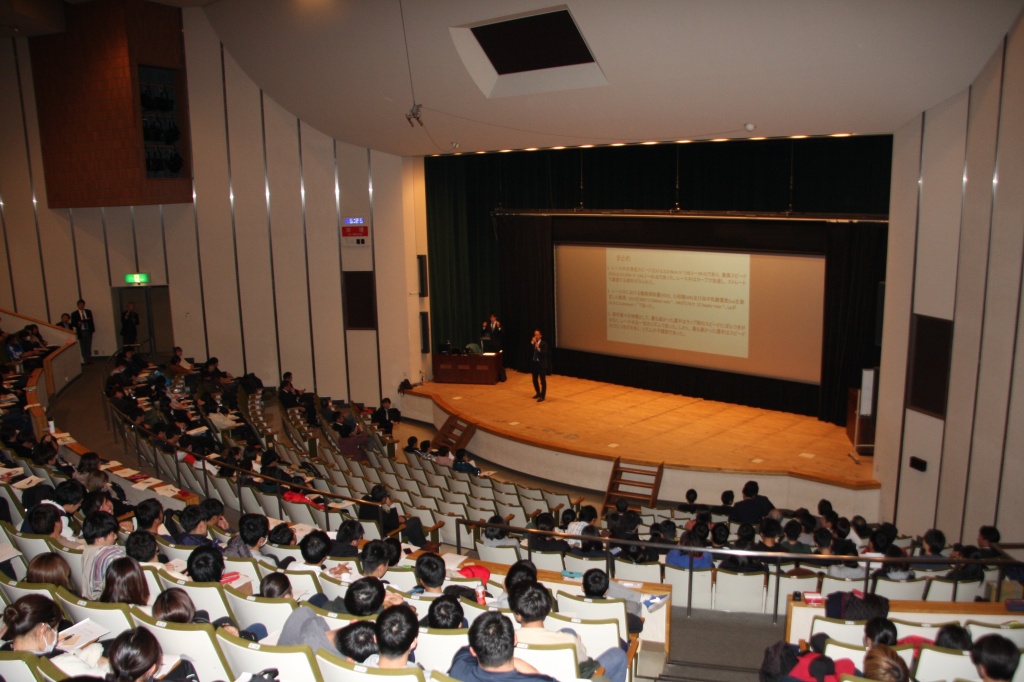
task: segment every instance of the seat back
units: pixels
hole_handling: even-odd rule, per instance
[[[22,597],[31,594],[38,594],[52,600],[56,601],[55,588],[52,584],[44,583],[37,583],[19,582],[12,579],[4,578],[0,578],[0,589],[7,603],[12,604]]]
[[[672,586],[672,606],[687,606],[688,602],[689,584],[691,571],[666,564],[664,568],[664,582]],[[692,588],[693,608],[711,609],[713,593],[713,568],[693,570],[692,575],[693,584]]]
[[[904,600],[919,601],[923,599],[925,589],[928,581],[924,578],[901,580],[894,580],[880,576],[876,582],[874,588],[874,594],[893,600]]]
[[[40,659],[34,655],[27,652],[15,651],[0,652],[0,674],[6,682],[43,682],[37,674],[37,664]]]
[[[125,604],[119,604],[95,602],[76,597],[63,588],[59,587],[56,590],[56,602],[63,608],[69,619],[76,623],[84,620],[89,619],[107,629],[108,633],[99,638],[102,640],[112,639],[126,629],[130,629],[133,625],[128,608]]]
[[[169,543],[160,536],[155,536],[158,547],[158,552],[166,556],[170,559],[179,559],[187,563],[188,559],[195,547],[191,545],[181,545]]]
[[[215,634],[216,641],[223,653],[231,674],[227,679],[237,679],[245,673],[254,673],[269,668],[275,668],[280,672],[279,677],[280,682],[323,682],[323,678],[309,647],[304,645],[292,646],[277,646],[263,645],[233,636],[222,629],[218,629]]]
[[[586,649],[591,655],[597,654],[620,646],[619,625],[617,619],[590,620],[567,616],[557,613],[550,613],[543,623],[546,629],[557,631],[568,629],[573,630],[583,642]]]
[[[755,613],[763,613],[766,576],[764,572],[739,573],[721,569],[716,569],[715,586],[714,609],[720,611]]]
[[[934,641],[938,633],[939,629],[945,625],[959,625],[958,620],[953,620],[945,622],[925,623],[920,623],[896,619],[890,619],[896,626],[898,636],[901,640],[906,637],[914,636],[929,640]]]
[[[971,660],[970,652],[944,648],[925,643],[920,648],[917,665],[913,674],[914,678],[919,682],[935,682],[957,678],[961,678],[974,680],[979,679],[977,669]]]
[[[349,662],[340,658],[321,649],[315,656],[318,673],[326,680],[340,680],[355,682],[424,682],[424,675],[422,670],[417,667],[398,669],[385,669]]]
[[[969,631],[974,641],[988,634],[998,634],[1010,640],[1019,648],[1024,649],[1024,627],[1020,627],[1020,623],[1004,623],[1000,624],[984,623],[968,620],[965,624]]]
[[[293,610],[297,607],[297,603],[291,599],[266,598],[253,595],[246,595],[227,585],[223,591],[232,615],[239,629],[246,629],[257,622],[266,625],[272,629],[275,624],[284,623]]]
[[[767,591],[766,607],[775,598],[776,580],[779,580],[777,601],[778,613],[783,615],[787,614],[787,598],[795,592],[817,591],[820,578],[818,574],[802,576],[776,575],[772,572],[769,576]]]
[[[195,582],[173,578],[162,571],[158,571],[158,578],[163,589],[174,587],[180,588],[187,592],[197,610],[207,610],[211,622],[223,617],[230,617],[230,612],[221,583],[203,582]]]
[[[538,570],[546,570],[560,573],[565,570],[562,553],[558,552],[550,552],[534,551],[530,553],[530,557]]]
[[[851,621],[828,618],[821,616],[813,616],[810,631],[800,636],[809,640],[812,634],[825,633],[831,639],[840,642],[856,645],[862,645],[866,621]]]
[[[468,626],[471,626],[475,619],[484,613],[491,612],[499,612],[506,615],[515,622],[511,609],[505,609],[489,606],[479,604],[475,601],[464,598],[459,598]]]
[[[556,597],[558,613],[564,616],[579,618],[585,620],[604,620],[613,619],[617,621],[619,628],[619,637],[624,640],[628,638],[626,603],[624,599],[597,599],[572,595],[558,590]]]
[[[85,583],[83,568],[82,551],[60,545],[54,548],[66,561],[70,569],[71,578],[74,585],[81,591]]]
[[[315,572],[300,570],[286,570],[278,572],[284,573],[288,578],[292,586],[292,595],[298,599],[307,599],[316,594],[323,592],[319,577]],[[294,566],[294,563],[289,566]]]
[[[507,565],[511,565],[519,561],[518,547],[513,546],[489,547],[481,543],[477,546],[477,550],[482,561]]]
[[[229,680],[233,679],[223,654],[215,639],[213,626],[209,624],[190,624],[172,623],[156,619],[137,608],[131,608],[131,615],[137,626],[149,629],[160,643],[164,655],[186,656],[191,660],[200,680]]]
[[[823,654],[835,660],[846,658],[854,662],[858,668],[862,668],[865,654],[869,650],[865,646],[828,639],[825,646]]]
[[[637,563],[633,563],[616,557],[614,564],[615,577],[618,579],[645,582],[658,583],[662,582],[662,566],[659,562]]]
[[[940,577],[934,577],[929,579],[928,589],[924,597],[926,601],[940,601],[973,602],[983,584],[982,581],[957,581]]]
[[[11,538],[14,545],[22,554],[26,562],[30,562],[37,555],[55,551],[50,542],[49,536],[30,533],[22,533],[16,530]]]
[[[535,668],[556,679],[562,681],[579,679],[579,671],[575,644],[570,643],[542,645],[519,643],[516,647],[514,656],[529,663]]]
[[[421,626],[418,636],[418,643],[416,651],[416,659],[425,669],[433,671],[447,671],[451,666],[452,660],[456,652],[462,647],[468,645],[468,629],[432,629]]]
[[[565,570],[585,574],[589,569],[596,568],[607,571],[607,559],[600,557],[594,558],[580,557],[567,553],[563,558]]]

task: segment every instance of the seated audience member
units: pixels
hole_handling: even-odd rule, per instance
[[[164,511],[160,502],[154,498],[149,498],[142,501],[136,506],[135,513],[135,517],[138,530],[145,531],[156,535],[169,542],[174,542],[171,536],[163,526],[164,516]]]
[[[596,508],[592,505],[585,505],[581,507],[577,517],[565,526],[565,532],[574,535],[581,535],[584,527],[594,524],[598,517]],[[578,540],[568,540],[571,547],[579,547],[582,542]]]
[[[266,598],[287,599],[293,599],[294,596],[289,578],[286,574],[279,572],[275,572],[265,575],[260,583],[259,592],[258,596]]]
[[[118,527],[116,519],[108,513],[100,511],[88,515],[83,523],[83,537],[86,543],[82,556],[82,574],[83,578],[82,597],[95,602],[100,596],[103,590],[105,577],[108,566],[114,561],[125,556],[124,548],[116,544]]]
[[[268,543],[272,545],[287,547],[288,546],[293,546],[297,543],[294,531],[285,523],[280,523],[270,530],[268,537]]]
[[[866,548],[870,538],[871,530],[863,516],[855,515],[850,521],[852,534],[850,538],[855,542],[860,552]]]
[[[691,564],[695,570],[713,568],[713,558],[711,553],[702,551],[704,544],[699,538],[698,534],[693,531],[684,531],[679,542],[679,549],[670,550],[666,556],[665,564],[681,568],[689,568]]]
[[[382,431],[387,435],[391,435],[395,424],[401,422],[401,414],[399,410],[391,407],[391,399],[386,397],[381,399],[381,405],[371,414],[371,423],[377,424]]]
[[[446,577],[446,567],[442,558],[436,554],[430,553],[424,553],[417,558],[415,564],[415,575],[419,586],[412,589],[412,594],[442,595],[442,587]]]
[[[753,524],[743,523],[736,528],[736,534],[737,542],[742,542],[753,546],[755,543],[756,532]]]
[[[508,536],[508,531],[503,528],[488,527],[483,530],[483,537],[482,541],[485,546],[493,547],[510,546],[519,546],[519,541]],[[494,515],[487,520],[487,523],[494,524],[506,524],[506,520],[499,515]]]
[[[337,638],[338,630],[332,630],[325,619],[306,606],[298,606],[288,617],[282,626],[278,644],[287,646],[300,645],[305,645],[315,652],[323,649],[332,654],[344,657],[337,647]]]
[[[451,468],[454,462],[454,454],[452,454],[447,446],[441,444],[433,454],[433,460],[436,466],[441,466]]]
[[[829,566],[827,572],[829,576],[840,578],[852,578],[854,579],[863,578],[865,574],[866,565],[852,560],[837,562]],[[852,541],[836,539],[832,547],[832,552],[836,555],[857,556],[856,547]]]
[[[864,676],[868,679],[878,682],[911,682],[910,672],[905,662],[889,645],[879,644],[870,648],[864,659]]]
[[[205,512],[200,505],[188,505],[178,514],[178,522],[184,534],[178,540],[178,544],[192,546],[218,547],[218,543],[207,536],[208,529]]]
[[[984,682],[1009,682],[1013,679],[1019,664],[1020,656],[1020,651],[1014,643],[1006,638],[999,635],[992,634],[981,638],[971,646],[971,661],[976,665],[978,673]]]
[[[775,507],[768,498],[759,494],[759,484],[755,481],[747,481],[742,490],[743,499],[734,505],[731,511],[729,520],[732,522],[758,524]]]
[[[124,545],[127,556],[135,560],[143,567],[147,566],[164,571],[174,579],[187,579],[187,577],[173,569],[170,563],[160,562],[158,547],[155,537],[152,533],[140,530],[130,534],[126,540]]]
[[[906,557],[902,550],[898,547],[894,546],[890,546],[886,551],[884,557],[892,559],[901,559],[901,561],[882,564],[872,575],[876,577],[885,577],[891,580],[908,580],[914,578],[914,573],[910,568],[909,564],[905,561]]]
[[[533,562],[527,559],[523,559],[513,564],[509,568],[503,581],[504,595],[493,605],[498,608],[510,608],[509,598],[512,588],[521,583],[534,582],[537,580],[537,569]]]
[[[570,547],[568,554],[573,556],[585,558],[606,558],[611,554],[605,549],[605,545],[600,531],[596,526],[587,524],[581,531],[580,535],[585,536],[586,539],[582,540],[580,547]]]
[[[53,552],[46,552],[35,555],[29,563],[25,579],[27,583],[47,584],[62,587],[71,593],[77,595],[79,589],[74,585],[71,575],[70,565],[60,554]]]
[[[246,630],[239,630],[231,618],[227,617],[222,617],[211,623],[208,612],[197,609],[186,591],[180,588],[175,587],[166,589],[157,596],[151,607],[153,617],[163,621],[186,624],[210,624],[217,628],[222,628],[231,635],[255,642],[266,637],[267,633],[265,626],[258,623],[250,625]]]
[[[345,659],[354,663],[366,663],[368,659],[378,653],[375,621],[357,620],[352,622],[347,626],[336,631],[335,640],[335,645]]]
[[[548,644],[571,643],[576,646],[581,678],[592,677],[597,667],[604,667],[607,678],[613,682],[625,682],[627,670],[626,655],[619,646],[598,654],[596,660],[589,658],[587,650],[578,636],[572,631],[554,631],[545,629],[544,622],[551,610],[551,595],[545,587],[536,582],[520,584],[513,588],[510,598],[511,607],[515,618],[521,625],[517,638],[519,643],[530,644]]]
[[[314,530],[303,537],[299,544],[303,563],[290,565],[288,569],[307,571],[318,574],[324,572],[333,577],[338,577],[349,572],[349,567],[345,564],[338,564],[330,569],[325,569],[324,562],[327,558],[331,545],[330,539],[326,532],[319,530]]]
[[[642,632],[644,625],[643,620],[640,616],[642,609],[642,594],[609,579],[608,574],[601,569],[594,568],[585,572],[583,578],[583,588],[584,596],[593,600],[616,599],[623,599],[626,607],[628,632],[632,634]]]
[[[361,571],[362,576],[367,577],[374,577],[382,581],[389,567],[389,557],[387,545],[382,540],[372,540],[365,543],[359,555]]]
[[[977,545],[979,550],[979,558],[986,559],[997,557],[998,553],[992,545],[1000,543],[1001,535],[998,529],[994,526],[982,526],[979,530],[977,541]]]
[[[709,536],[712,548],[717,549],[728,549],[730,546],[729,542],[730,528],[728,523],[723,522],[721,523],[716,523],[710,530]]]
[[[954,624],[946,624],[941,627],[935,637],[935,646],[964,651],[969,651],[973,644],[972,637],[969,631],[965,627]]]
[[[416,647],[418,634],[418,624],[415,611],[405,603],[386,608],[377,618],[375,632],[378,651],[376,662],[372,662],[373,656],[369,657],[365,663],[384,669],[420,668],[417,664],[409,662],[410,655]]]
[[[945,558],[942,552],[945,547],[946,542],[946,538],[944,534],[941,530],[932,528],[923,535],[922,553],[919,558],[925,558],[936,559]],[[947,568],[947,564],[940,562],[928,563],[918,562],[913,565],[913,568],[921,570],[941,570]]]
[[[866,621],[863,641],[866,648],[881,644],[891,646],[897,645],[898,639],[896,624],[884,617],[876,617]]]
[[[984,580],[984,568],[982,564],[963,564],[955,567],[943,576],[944,578],[958,581],[959,582],[974,582]],[[981,559],[980,553],[977,547],[971,546],[963,546],[955,544],[950,558],[977,559]]]
[[[754,546],[755,551],[768,552],[778,552],[783,551],[781,547],[778,547],[778,541],[779,537],[782,533],[780,522],[772,518],[766,518],[760,524],[758,530],[761,539]]]
[[[106,603],[121,603],[138,606],[149,614],[150,593],[147,580],[139,564],[135,559],[126,556],[115,560],[108,567],[105,574],[105,586],[98,601]]]
[[[564,540],[544,535],[534,534],[528,535],[528,541],[531,551],[552,552],[558,552],[563,553],[569,550],[569,544]],[[549,512],[544,512],[535,516],[534,523],[537,530],[550,532],[555,530],[555,525],[553,516]]]
[[[443,595],[431,601],[427,615],[419,620],[420,627],[428,627],[432,629],[453,629],[464,628],[468,626],[467,620],[464,616],[464,611],[460,602],[455,596]]]
[[[111,674],[107,677],[116,682],[147,682],[153,680],[162,663],[162,649],[156,637],[148,629],[141,627],[122,631],[109,645],[108,657]],[[182,681],[197,682],[198,678],[193,664],[186,659],[182,659],[161,679],[171,681]]]
[[[735,498],[734,492],[730,490],[726,490],[721,493],[720,498],[721,504],[713,506],[709,510],[714,514],[719,515],[723,515],[727,517],[731,514],[734,500]]]
[[[187,573],[192,582],[219,583],[223,574],[225,564],[223,554],[213,546],[199,546],[189,554],[187,562]]]
[[[68,539],[62,534],[64,522],[61,512],[58,507],[44,502],[35,506],[27,515],[31,533],[48,536],[56,544],[72,549],[81,549],[85,543]]]
[[[348,588],[343,600],[344,612],[353,616],[368,616],[380,613],[383,608],[404,602],[400,594],[386,591],[384,585],[379,579],[372,577],[364,577],[352,583]]]
[[[405,524],[403,535],[408,542],[419,547],[424,547],[428,544],[424,535],[420,519],[413,517],[402,517],[391,505],[391,499],[386,488],[382,485],[378,484],[372,487],[369,495],[363,497],[363,502],[370,502],[374,504],[360,504],[357,515],[359,520],[378,521],[381,526],[382,535],[388,535],[398,528],[401,524]]]
[[[463,682],[557,682],[551,677],[540,673],[526,662],[514,658],[516,635],[512,621],[500,613],[488,612],[476,617],[469,631],[469,645],[456,652],[447,675]]]
[[[724,558],[720,563],[718,569],[741,573],[762,572],[767,571],[765,566],[758,558],[742,555],[731,555]],[[739,540],[734,543],[732,549],[739,550],[753,551],[753,544],[748,541]]]
[[[465,449],[461,448],[455,452],[455,458],[452,464],[452,470],[467,473],[476,476],[481,476],[481,469],[477,467],[473,461],[468,459],[467,452]]]
[[[802,530],[802,526],[800,522],[793,518],[783,526],[783,537],[778,544],[778,548],[782,551],[788,553],[810,554],[812,550],[810,546],[799,541]]]
[[[691,488],[687,490],[685,494],[686,502],[678,505],[679,510],[685,513],[695,513],[707,509],[707,506],[703,504],[699,505],[695,502],[698,498],[698,494],[696,490]]]
[[[208,528],[215,527],[223,531],[230,531],[230,526],[227,520],[224,516],[224,504],[217,498],[210,497],[201,501],[200,506],[204,512]]]
[[[3,609],[4,636],[7,640],[0,649],[4,651],[26,652],[40,657],[47,658],[63,672],[69,676],[84,675],[103,678],[109,670],[103,655],[103,647],[99,644],[90,644],[74,653],[64,653],[57,650],[58,630],[62,620],[61,609],[53,600],[38,594],[27,594]]]
[[[247,513],[242,515],[239,520],[239,530],[238,534],[230,538],[225,548],[224,553],[226,557],[235,559],[258,558],[268,556],[260,550],[267,543],[270,531],[268,518],[264,515]]]
[[[356,558],[359,554],[358,543],[363,537],[363,527],[358,521],[349,519],[343,522],[337,530],[335,540],[331,543],[330,556],[340,558]]]
[[[851,531],[851,525],[849,520],[845,517],[838,517],[833,524],[832,531],[835,538],[842,539],[848,539]]]

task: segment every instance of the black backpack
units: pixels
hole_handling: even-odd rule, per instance
[[[786,676],[797,665],[797,647],[783,640],[766,647],[759,675],[760,682],[777,682]]]

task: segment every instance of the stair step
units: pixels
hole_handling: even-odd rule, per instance
[[[652,476],[652,477],[657,475],[657,469],[644,469],[619,465],[617,469],[618,472],[624,472],[645,475]]]
[[[655,484],[651,483],[642,481],[636,481],[628,479],[617,478],[613,479],[613,483],[624,485],[628,485],[638,487],[643,487],[653,489]]]
[[[650,499],[649,495],[624,491],[612,491],[614,496],[622,498],[628,498],[646,501]],[[614,504],[606,505],[613,508]]]

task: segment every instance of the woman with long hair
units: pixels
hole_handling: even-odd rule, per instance
[[[99,644],[91,644],[76,650],[72,653],[61,653],[55,649],[60,637],[58,630],[61,620],[61,610],[55,602],[39,594],[28,594],[3,609],[4,637],[8,641],[1,647],[0,651],[20,651],[51,659],[54,664],[69,676],[84,675],[103,677],[108,670],[106,659],[102,657],[103,649]]]
[[[121,632],[111,643],[108,652],[109,664],[111,671],[106,677],[107,682],[147,682],[154,679],[162,661],[162,650],[158,641],[151,631],[145,628],[135,628]],[[189,661],[182,659],[164,676],[159,679],[198,682],[198,678],[194,667]]]
[[[46,552],[37,555],[29,562],[26,578],[26,582],[48,584],[64,588],[73,594],[78,595],[78,590],[72,581],[70,566],[61,555],[54,552]]]
[[[149,604],[150,598],[148,583],[141,567],[137,561],[130,557],[122,557],[112,562],[107,568],[105,574],[105,584],[99,600],[106,603],[120,603],[139,606],[146,612],[150,612]]]

